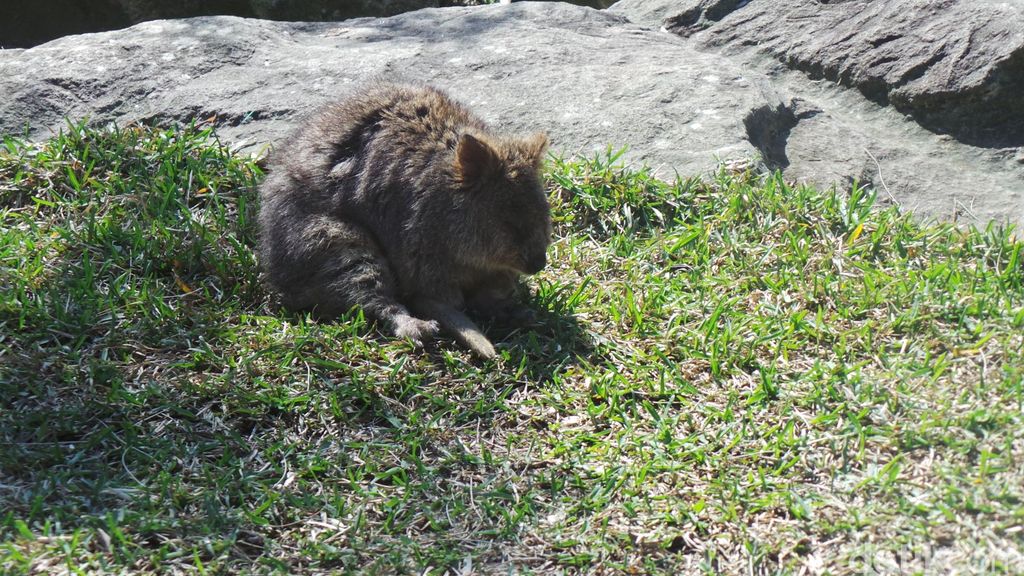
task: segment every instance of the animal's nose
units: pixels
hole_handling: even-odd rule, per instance
[[[526,264],[527,268],[526,272],[529,274],[534,274],[539,272],[546,266],[546,255],[543,251],[539,253],[531,256],[527,260]]]

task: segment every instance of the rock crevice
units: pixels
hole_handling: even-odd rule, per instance
[[[680,12],[665,18],[664,25],[667,30],[682,36],[688,36],[705,28],[720,20],[732,12],[746,4],[748,0],[698,0],[694,2],[689,2]]]
[[[751,143],[760,153],[763,161],[770,170],[785,170],[790,164],[786,151],[786,146],[792,130],[799,123],[791,104],[764,105],[748,113],[744,118],[744,124],[748,139]]]
[[[663,26],[669,31],[692,40],[702,48],[740,56],[750,52],[768,56],[792,69],[806,73],[810,78],[830,80],[855,89],[873,101],[893,107],[932,132],[949,135],[966,144],[991,148],[1024,147],[1024,0],[981,2],[974,0],[851,0],[824,2],[817,0],[753,0],[743,3],[726,0],[621,0],[612,9],[646,25]]]

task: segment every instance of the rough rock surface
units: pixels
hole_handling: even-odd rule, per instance
[[[965,0],[750,0],[621,0],[610,9],[634,22],[676,34],[697,50],[729,56],[747,69],[764,72],[778,91],[784,105],[771,111],[778,127],[770,162],[794,178],[813,182],[858,180],[883,191],[883,196],[927,215],[983,221],[993,218],[1024,223],[1024,77],[1024,0],[1005,2]]]
[[[161,0],[35,0],[13,3],[0,19],[0,47],[30,47],[65,35],[104,31],[125,27],[143,21],[213,15],[230,15],[292,21],[329,21],[365,16],[389,16],[426,7],[480,4],[479,0],[176,0],[172,2]]]
[[[733,54],[751,47],[815,78],[823,78],[853,87],[870,99],[893,107],[914,117],[925,128],[952,135],[961,141],[984,146],[1024,146],[1024,0],[750,0],[622,0],[612,9],[640,23],[663,25],[668,31],[693,38],[705,47],[720,47]]]
[[[63,126],[65,117],[124,123],[135,120],[160,122],[217,117],[222,140],[254,152],[277,140],[308,111],[373,76],[426,81],[445,87],[490,122],[513,131],[548,130],[556,153],[593,155],[611,147],[629,146],[628,160],[650,163],[662,176],[707,174],[720,162],[760,156],[768,167],[783,169],[789,177],[827,186],[836,182],[843,188],[855,179],[885,191],[880,195],[931,217],[1024,221],[1024,150],[972,147],[926,130],[897,111],[827,81],[809,81],[804,74],[762,64],[719,54],[689,39],[631,23],[624,16],[558,3],[521,3],[464,8],[429,9],[385,19],[359,19],[336,23],[289,23],[222,17],[144,23],[125,30],[66,38],[31,49],[0,52],[0,132],[27,132],[31,138],[43,137]]]
[[[764,87],[721,56],[696,53],[671,36],[627,24],[623,18],[600,11],[558,3],[519,3],[468,8],[429,9],[385,19],[358,19],[337,23],[290,23],[223,17],[147,22],[126,30],[64,38],[32,49],[0,52],[0,92],[8,96],[0,102],[0,130],[19,132],[28,123],[35,138],[62,128],[65,116],[103,122],[155,121],[218,117],[220,137],[233,144],[259,147],[277,140],[308,111],[346,93],[363,80],[378,77],[427,81],[443,87],[490,122],[513,131],[548,130],[554,151],[590,154],[629,144],[632,159],[661,167],[665,175],[709,172],[722,159],[745,158],[757,151],[749,142],[744,117],[768,104]]]
[[[181,18],[216,15],[228,15],[290,21],[334,21],[358,17],[375,17],[390,16],[427,7],[468,6],[487,3],[491,0],[176,0],[172,2],[163,0],[14,0],[8,2],[0,22],[0,47],[13,48],[27,48],[67,35],[111,30],[150,20]],[[602,8],[608,7],[615,0],[569,0],[574,4]]]

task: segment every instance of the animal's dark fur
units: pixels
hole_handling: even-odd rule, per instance
[[[521,139],[495,135],[476,116],[435,88],[381,84],[322,110],[271,155],[269,175],[260,188],[260,259],[266,278],[286,307],[332,318],[358,305],[369,316],[383,322],[394,334],[421,343],[433,337],[441,326],[483,358],[495,355],[493,346],[464,312],[467,307],[494,312],[510,303],[518,276],[543,269],[551,231],[549,209],[538,170],[547,141],[543,133]]]

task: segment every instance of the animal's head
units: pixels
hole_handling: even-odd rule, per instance
[[[551,239],[551,215],[540,172],[541,163],[547,146],[547,138],[544,133],[522,138],[499,139],[477,134],[463,133],[455,149],[455,174],[464,202],[466,220],[464,229],[472,239],[473,253],[467,255],[475,264],[485,268],[513,270],[525,274],[538,273],[546,264],[546,251]]]

